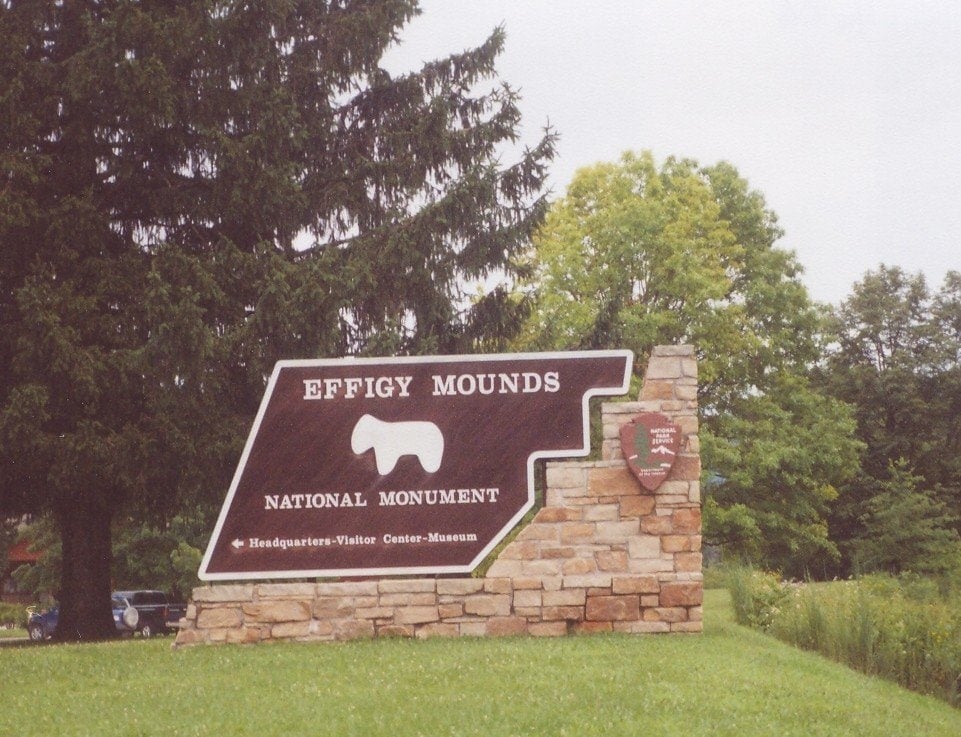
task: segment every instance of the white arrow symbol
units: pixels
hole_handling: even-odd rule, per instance
[[[245,544],[243,540],[241,539],[236,539],[231,542],[231,546],[236,549],[243,548]]]

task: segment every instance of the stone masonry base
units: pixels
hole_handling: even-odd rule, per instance
[[[519,635],[556,636],[585,632],[661,633],[702,631],[701,527],[696,363],[690,346],[659,346],[652,353],[638,402],[602,404],[603,441],[601,461],[547,463],[545,504],[499,555],[484,578],[421,578],[312,583],[218,584],[195,589],[175,642],[176,647],[207,643],[251,643],[271,640],[328,641],[378,637],[487,636]],[[630,472],[620,450],[619,427],[641,412],[664,413],[681,427],[681,449],[667,479],[653,492],[647,492]]]

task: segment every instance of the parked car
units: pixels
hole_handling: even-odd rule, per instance
[[[186,605],[169,602],[165,592],[153,590],[114,591],[111,602],[112,614],[117,632],[122,635],[131,635],[138,632],[145,637],[168,632],[175,627],[185,613]],[[59,617],[59,607],[55,606],[41,612],[28,610],[29,614],[27,627],[30,639],[34,641],[49,639],[55,633]]]
[[[126,628],[132,632],[140,632],[144,637],[171,632],[186,613],[186,604],[171,602],[163,591],[155,590],[135,590],[133,591],[118,591],[113,593],[115,622],[119,621],[116,616],[118,609],[122,610],[121,620]],[[128,610],[133,609],[136,615]]]
[[[28,607],[28,618],[27,627],[30,640],[39,642],[51,638],[55,632],[59,618],[59,606],[54,606],[48,609],[38,612]],[[112,602],[112,613],[116,628],[122,634],[132,633],[132,628],[128,627],[124,620],[124,610],[127,605],[124,601],[113,597]]]

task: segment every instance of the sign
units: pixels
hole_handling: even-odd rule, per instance
[[[284,361],[276,364],[199,571],[202,580],[470,572],[534,505],[534,460],[589,453],[588,401],[592,396],[624,394],[628,390],[633,356],[629,350],[562,353]]]
[[[644,488],[650,491],[656,490],[666,478],[674,463],[680,444],[680,427],[663,414],[649,413],[639,415],[620,428],[621,446],[629,467]]]

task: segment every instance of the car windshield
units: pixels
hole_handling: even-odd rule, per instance
[[[127,602],[123,598],[114,596],[116,597],[112,597],[112,608],[117,609],[123,609],[127,607]]]

